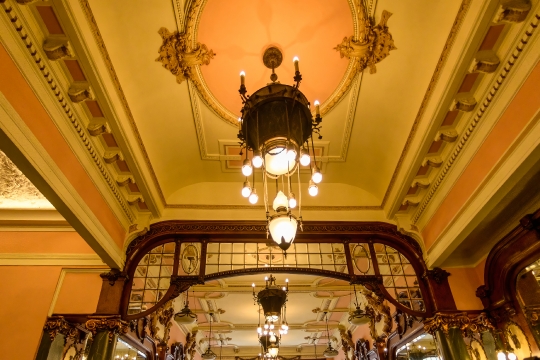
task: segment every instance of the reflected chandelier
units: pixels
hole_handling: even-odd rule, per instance
[[[246,177],[241,195],[249,199],[249,203],[256,204],[258,199],[253,168],[261,169],[267,224],[267,230],[282,250],[286,251],[294,240],[298,225],[302,228],[300,175],[299,166],[311,166],[311,178],[308,185],[308,193],[312,196],[316,196],[318,192],[317,184],[321,182],[322,175],[316,164],[315,154],[313,146],[313,137],[316,133],[320,139],[321,120],[319,102],[315,102],[315,118],[311,113],[309,100],[298,90],[302,77],[299,70],[299,61],[296,56],[293,60],[295,69],[294,86],[277,83],[277,76],[274,71],[281,63],[283,58],[280,49],[271,46],[263,54],[263,63],[272,71],[270,83],[249,96],[245,86],[245,72],[240,72],[241,84],[239,92],[243,102],[242,115],[239,121],[239,129],[238,137],[241,141],[241,146],[246,155],[242,168],[242,173]],[[269,204],[269,182],[273,179],[276,184],[276,194],[272,204],[274,212],[270,215]],[[298,178],[298,202],[292,187],[291,177],[296,171]],[[291,211],[298,206],[298,217]],[[250,150],[253,154],[253,159],[247,158]],[[252,184],[248,179],[252,175]],[[313,153],[313,162],[310,154]]]

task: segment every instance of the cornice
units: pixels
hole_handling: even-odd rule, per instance
[[[131,223],[136,219],[116,183],[113,179],[105,165],[102,161],[97,150],[88,136],[78,111],[72,107],[68,97],[64,92],[59,82],[49,64],[49,60],[41,54],[40,47],[31,32],[27,31],[27,25],[24,17],[20,16],[18,10],[11,5],[9,1],[1,2],[1,8],[8,19],[23,46],[27,51],[26,56],[32,59],[31,62],[38,71],[41,76],[40,80],[45,87],[49,90],[48,96],[54,97],[56,106],[60,106],[67,123],[71,125],[71,130],[78,136],[79,144],[83,146],[97,170],[115,199],[112,203],[116,203],[121,208],[122,216],[126,218]],[[29,82],[35,92],[40,93],[30,80]],[[121,222],[125,223],[124,219],[118,218]],[[13,57],[14,61],[18,62],[17,57]],[[21,68],[21,63],[16,64]],[[50,116],[54,120],[57,118]]]
[[[507,58],[499,67],[500,70],[497,75],[491,82],[490,86],[486,92],[474,116],[469,122],[459,140],[440,171],[429,190],[422,201],[412,219],[413,224],[416,224],[451,169],[459,157],[462,151],[477,129],[479,124],[483,119],[509,75],[517,61],[522,55],[529,42],[540,22],[540,13],[536,13],[530,19],[527,25],[522,32],[522,36],[517,38],[515,45]]]

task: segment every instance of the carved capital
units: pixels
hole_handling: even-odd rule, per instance
[[[470,326],[469,324],[469,329],[471,332],[478,333],[482,333],[488,331],[495,330],[495,327],[492,321],[484,311],[477,316],[471,319]]]
[[[425,331],[433,335],[434,335],[436,331],[443,331],[446,335],[448,332],[451,328],[456,328],[465,331],[469,327],[471,322],[469,318],[466,313],[437,313],[434,317],[430,318],[424,320],[424,327]]]
[[[77,329],[75,325],[69,323],[65,320],[63,316],[52,316],[54,317],[49,317],[44,326],[44,331],[48,332],[51,340],[53,341],[57,334],[63,334],[67,338],[73,339],[74,342],[78,342],[81,338],[79,329]]]
[[[424,276],[426,278],[434,281],[438,284],[442,284],[450,275],[450,273],[440,268],[437,267],[431,270],[427,270]]]
[[[71,46],[68,39],[64,36],[60,37],[54,36],[50,36],[43,42],[43,49],[48,59],[54,61],[66,58],[70,58],[74,56],[74,52],[72,51]]]
[[[90,331],[94,336],[100,331],[108,331],[109,342],[112,342],[115,334],[121,335],[128,332],[129,324],[125,321],[121,320],[119,315],[114,315],[110,316],[89,316],[89,318],[85,324],[86,329]]]
[[[504,323],[511,321],[514,316],[515,316],[516,312],[514,306],[510,303],[504,303],[503,305],[495,309],[490,310],[490,314],[492,318],[497,324]]]
[[[126,274],[122,273],[120,270],[116,269],[112,269],[111,271],[103,273],[100,274],[100,277],[104,280],[108,280],[110,286],[113,286],[115,283],[119,278],[126,279],[128,278]]]
[[[540,305],[536,305],[532,306],[526,306],[524,312],[526,317],[532,326],[537,326],[540,322]]]
[[[383,298],[384,296],[382,292],[381,287],[383,283],[382,281],[382,277],[374,275],[365,275],[361,279],[355,276],[351,276],[351,285],[359,284],[364,286],[367,289],[374,293],[378,298]]]
[[[94,99],[94,96],[89,84],[86,82],[74,82],[68,90],[68,95],[72,102],[77,103],[88,100]]]
[[[174,287],[173,293],[171,298],[174,298],[178,296],[182,293],[186,291],[192,286],[198,284],[202,284],[205,282],[201,280],[203,279],[195,278],[187,278],[175,275],[171,276],[171,287],[175,286]]]
[[[189,33],[179,33],[178,31],[170,32],[165,28],[160,28],[159,33],[162,38],[163,42],[159,50],[159,57],[155,60],[160,63],[176,77],[177,83],[182,83],[184,80],[192,78],[192,73],[194,66],[209,65],[210,61],[216,54],[204,44],[198,43],[193,47]]]

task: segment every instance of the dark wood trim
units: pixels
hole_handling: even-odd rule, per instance
[[[149,251],[157,246],[170,242],[176,242],[175,265],[178,261],[180,245],[185,242],[201,243],[201,259],[199,276],[175,276],[175,290],[172,285],[162,299],[153,307],[139,314],[127,315],[128,303],[132,285],[131,281],[125,283],[121,304],[123,318],[130,320],[148,315],[165,302],[177,296],[179,292],[193,284],[221,278],[257,273],[279,272],[317,275],[344,280],[351,283],[366,284],[404,312],[417,316],[428,317],[432,315],[433,307],[432,291],[422,278],[427,270],[420,245],[414,239],[399,232],[395,225],[381,222],[304,222],[304,231],[297,234],[294,243],[344,243],[348,274],[316,269],[300,268],[261,268],[229,271],[208,275],[204,273],[207,243],[222,242],[272,242],[266,238],[266,226],[265,222],[239,221],[166,221],[151,225],[149,232],[132,241],[128,247],[124,273],[131,279],[139,262]],[[414,311],[400,304],[390,296],[382,284],[375,258],[371,259],[376,275],[355,276],[348,243],[364,243],[370,243],[370,251],[374,254],[373,243],[380,243],[394,248],[408,259],[415,271],[426,309],[425,313]]]

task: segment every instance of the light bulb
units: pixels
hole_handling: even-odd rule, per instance
[[[252,163],[255,168],[259,168],[262,166],[263,162],[262,156],[260,151],[256,151],[255,153],[254,151],[254,156],[252,160]]]
[[[292,161],[296,160],[297,153],[296,150],[293,145],[289,145],[287,148],[287,152],[286,154],[287,160]]]
[[[245,159],[243,163],[242,170],[243,175],[245,176],[249,176],[251,175],[253,170],[249,160],[247,159]]]
[[[312,181],[314,180],[310,180],[309,184],[308,191],[311,196],[316,196],[318,193],[318,189],[317,185]]]
[[[503,351],[499,351],[497,355],[497,359],[500,360],[506,360],[506,356]]]
[[[297,205],[297,201],[296,201],[294,193],[290,193],[289,196],[289,208],[295,208]]]
[[[269,327],[268,323],[267,325],[266,323],[264,326],[264,329],[268,329]]]
[[[242,196],[246,198],[250,196],[251,192],[251,187],[249,181],[245,181],[241,192]]]
[[[509,352],[508,355],[508,359],[511,360],[517,360],[517,356],[512,352]]]
[[[303,166],[307,166],[311,163],[310,162],[311,159],[309,154],[306,150],[302,149],[301,151],[300,160],[300,164]]]
[[[256,204],[258,201],[258,196],[256,192],[256,189],[253,189],[249,197],[249,202],[252,204]]]
[[[313,182],[317,184],[321,182],[322,180],[322,175],[320,172],[320,171],[317,166],[313,166],[312,171],[312,175],[311,180],[312,178]]]
[[[262,333],[262,329],[263,328],[259,327],[258,326],[257,331],[259,334]]]
[[[269,326],[270,329],[274,329],[274,324],[270,324],[270,328]]]
[[[276,342],[276,337],[274,333],[272,333],[269,340],[271,341],[269,342]]]
[[[263,332],[264,335],[267,335],[268,333],[267,329],[266,331],[265,329]]]

